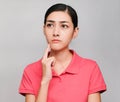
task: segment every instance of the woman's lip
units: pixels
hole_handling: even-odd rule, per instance
[[[53,39],[52,42],[56,42],[56,43],[61,41],[58,39]]]

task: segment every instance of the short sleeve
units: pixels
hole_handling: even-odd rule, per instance
[[[29,93],[34,94],[33,85],[32,87],[32,82],[29,75],[28,74],[26,70],[27,69],[26,67],[23,73],[20,85],[19,89],[19,93],[23,95],[26,95],[24,94]]]
[[[103,92],[106,90],[106,85],[102,74],[98,65],[96,64],[98,63],[96,63],[92,71],[90,79],[89,88],[89,94],[95,93],[98,92],[102,93]]]

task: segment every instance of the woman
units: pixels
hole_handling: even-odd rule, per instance
[[[104,92],[106,90],[106,86],[101,72],[96,62],[92,60],[80,57],[74,50],[69,49],[69,45],[72,39],[74,39],[77,35],[79,30],[78,27],[78,18],[76,12],[71,6],[63,4],[55,4],[48,9],[45,15],[44,24],[43,30],[48,44],[48,46],[43,56],[40,60],[29,65],[25,68],[21,82],[19,90],[19,94],[20,93],[25,96],[25,102],[101,102],[101,100],[100,93]]]

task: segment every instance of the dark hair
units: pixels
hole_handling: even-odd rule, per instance
[[[72,20],[73,26],[74,24],[74,28],[78,26],[78,17],[76,11],[70,6],[65,4],[59,3],[57,4],[55,4],[49,8],[46,12],[44,19],[44,25],[46,22],[46,20],[49,15],[50,14],[55,11],[67,11],[67,12],[71,18]]]

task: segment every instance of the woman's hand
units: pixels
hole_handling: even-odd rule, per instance
[[[42,68],[43,72],[42,75],[43,73],[42,78],[42,82],[49,82],[52,78],[52,67],[54,66],[55,62],[55,58],[53,57],[49,57],[50,50],[50,46],[48,43],[48,46],[43,57],[42,62]]]

